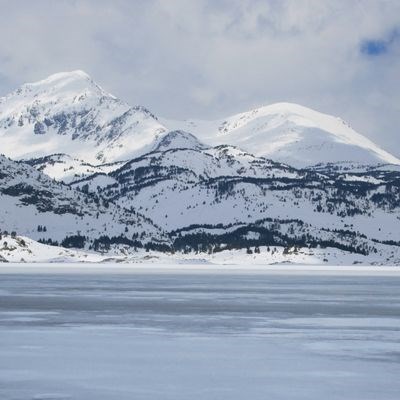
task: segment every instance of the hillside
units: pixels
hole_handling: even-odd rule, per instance
[[[64,184],[56,182],[27,164],[15,162],[0,155],[0,230],[17,233],[46,243],[61,244],[67,247],[86,247],[93,246],[103,236],[125,238],[135,242],[140,246],[149,243],[161,243],[168,240],[160,229],[154,225],[152,221],[136,212],[134,208],[124,209],[94,194],[79,192]]]
[[[360,173],[350,173],[332,172],[323,174],[309,170],[300,170],[260,157],[256,157],[229,145],[203,149],[195,148],[170,148],[164,151],[155,151],[133,160],[108,175],[94,175],[72,185],[93,191],[123,207],[135,204],[139,212],[145,215],[170,234],[176,248],[195,250],[199,247],[210,248],[238,248],[252,246],[270,245],[331,246],[363,254],[377,251],[381,244],[394,244],[393,251],[399,252],[400,191],[399,187],[400,173],[376,170]]]

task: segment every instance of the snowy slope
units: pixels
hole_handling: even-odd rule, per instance
[[[71,249],[66,249],[62,247],[52,246],[40,243],[27,237],[19,236],[12,237],[9,235],[1,235],[0,242],[0,263],[2,258],[9,262],[84,262],[101,262],[104,258],[100,253],[88,252]]]
[[[105,253],[79,250],[47,245],[35,241],[27,237],[5,235],[1,235],[0,240],[0,267],[16,268],[14,266],[1,265],[6,262],[15,263],[52,263],[50,269],[56,271],[63,268],[63,263],[68,263],[68,270],[75,270],[71,263],[78,263],[77,268],[83,268],[88,271],[92,268],[99,268],[99,263],[104,263],[104,269],[126,267],[120,263],[129,263],[132,269],[151,267],[147,264],[155,264],[159,267],[164,266],[166,270],[181,265],[186,271],[194,268],[209,269],[214,265],[226,265],[232,270],[236,264],[242,268],[254,268],[254,266],[279,265],[279,271],[282,265],[289,264],[322,266],[335,265],[342,265],[347,266],[355,263],[367,265],[373,264],[378,265],[386,264],[395,265],[400,265],[400,255],[388,251],[384,251],[386,246],[380,245],[381,251],[376,254],[370,255],[355,254],[335,248],[291,248],[287,250],[280,246],[269,247],[265,246],[260,246],[260,252],[248,254],[246,249],[230,250],[208,254],[204,252],[190,253],[163,253],[155,251],[147,252],[143,250],[134,251],[130,248],[121,248]],[[98,263],[88,267],[88,263]],[[35,265],[27,264],[28,268]],[[113,262],[119,264],[109,265]]]
[[[55,154],[23,161],[50,177],[58,181],[61,181],[65,183],[70,183],[74,181],[79,180],[87,176],[95,174],[108,173],[121,167],[126,162],[118,162],[106,164],[94,165],[70,156],[66,154]]]
[[[160,190],[154,185],[167,183],[176,189],[179,185],[196,184],[203,181],[230,178],[250,178],[273,179],[277,178],[290,179],[298,179],[302,176],[309,174],[309,172],[300,172],[289,166],[277,163],[267,159],[256,157],[235,147],[222,145],[213,148],[204,146],[192,135],[188,136],[186,132],[175,131],[167,134],[161,138],[159,144],[155,146],[155,150],[140,157],[134,159],[126,163],[121,167],[107,174],[96,174],[71,183],[73,187],[81,188],[88,185],[90,191],[104,195],[111,199],[115,195],[119,199],[121,191],[128,196],[129,200],[122,203],[127,207],[131,204],[138,205],[136,198],[132,198],[129,193],[133,191],[136,195],[138,190],[144,189],[148,190],[150,196],[154,199],[160,195]],[[176,208],[179,204],[164,202],[160,208],[161,213],[170,206]]]
[[[196,142],[192,142],[192,148],[172,148],[175,140],[179,147],[182,140],[175,134],[169,139],[170,147],[164,151],[155,151],[133,160],[108,175],[95,175],[72,185],[76,187],[86,187],[126,208],[133,204],[137,209],[169,233],[177,248],[188,246],[217,245],[242,246],[270,243],[281,245],[291,243],[330,246],[361,253],[374,252],[379,245],[393,243],[392,253],[400,254],[400,173],[393,171],[373,170],[367,173],[333,172],[323,174],[304,169],[300,170],[249,154],[231,146],[219,146],[212,148],[199,148]]]
[[[132,206],[127,209],[122,208],[96,195],[79,192],[61,183],[56,182],[27,164],[23,163],[18,163],[0,155],[0,231],[16,232],[17,234],[27,236],[33,239],[60,243],[67,238],[73,236],[83,236],[87,238],[84,246],[88,246],[94,241],[102,236],[115,237],[136,238],[143,244],[151,242],[159,242],[168,241],[164,233],[149,220],[136,211]]]
[[[309,166],[320,163],[334,163],[348,161],[355,163],[368,164],[386,163],[391,164],[400,164],[400,160],[382,149],[365,137],[355,131],[341,119],[315,111],[299,105],[287,103],[277,103],[232,116],[222,120],[210,121],[175,121],[163,120],[164,125],[172,129],[183,129],[193,133],[201,140],[210,144],[228,144],[236,146],[259,156],[263,156],[298,167]]]
[[[19,89],[0,99],[0,139],[2,143],[2,153],[13,158],[35,158],[57,153],[64,153],[91,163],[110,162],[128,159],[144,149],[150,149],[153,142],[165,129],[149,111],[143,107],[132,107],[103,90],[85,73],[80,71],[55,74],[42,81],[22,85]]]
[[[188,132],[178,130],[166,133],[156,142],[152,150],[155,151],[165,151],[171,149],[182,149],[188,148],[198,150],[204,149],[210,147],[200,142],[195,136]]]

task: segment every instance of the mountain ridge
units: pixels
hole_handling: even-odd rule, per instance
[[[258,156],[263,156],[298,167],[309,167],[320,163],[351,162],[359,164],[400,164],[400,160],[354,130],[341,119],[292,103],[276,103],[213,121],[175,121],[157,117],[143,106],[132,106],[102,89],[89,75],[81,70],[58,73],[40,81],[26,84],[0,99],[0,137],[2,141],[2,152],[8,156],[19,159],[35,158],[56,153],[66,153],[71,156],[95,164],[127,160],[151,151],[168,131],[185,131],[197,137],[197,140],[208,146],[224,144],[233,145]]]
[[[385,163],[400,164],[400,159],[382,149],[369,139],[355,131],[342,119],[328,115],[294,103],[281,102],[261,107],[231,116],[224,119],[206,121],[198,120],[184,122],[163,120],[165,125],[188,130],[197,135],[199,139],[214,145],[224,143],[235,145],[258,156],[263,156],[298,167],[312,166],[321,162],[339,162],[348,161],[364,163]],[[343,151],[346,147],[353,146],[353,157],[343,158]],[[361,154],[354,156],[354,153],[360,153],[360,148],[370,153],[370,157]],[[310,153],[308,160],[306,153]],[[299,154],[304,158],[299,158]],[[327,148],[326,152],[322,151]]]

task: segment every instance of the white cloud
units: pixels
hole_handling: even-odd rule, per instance
[[[389,52],[372,58],[360,51],[362,41],[384,38],[400,25],[400,2],[396,0],[166,0],[129,1],[81,0],[28,0],[0,1],[0,92],[4,94],[24,81],[34,81],[61,70],[84,69],[106,89],[132,103],[146,105],[160,115],[178,118],[197,117],[221,117],[259,105],[279,101],[292,101],[343,117],[357,129],[400,156],[398,135],[400,94],[400,51],[395,42]]]

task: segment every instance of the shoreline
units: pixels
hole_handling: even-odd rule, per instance
[[[133,263],[129,264],[113,263],[0,263],[0,274],[83,274],[90,274],[94,273],[103,274],[141,274],[145,273],[154,274],[176,273],[181,274],[224,274],[228,273],[243,274],[249,274],[294,275],[298,274],[303,275],[334,275],[395,276],[400,277],[400,266],[375,266],[355,265],[351,266],[341,265],[336,266],[330,265],[298,265],[292,264],[268,265],[222,264],[224,265],[212,264],[197,264],[183,263],[179,264],[167,263]]]

